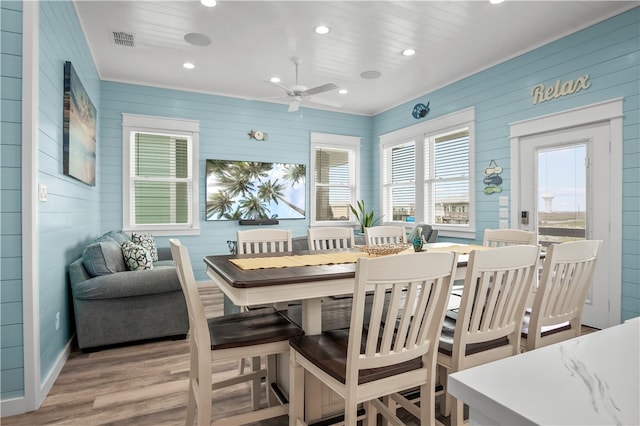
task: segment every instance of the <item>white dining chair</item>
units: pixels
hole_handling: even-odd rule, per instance
[[[593,277],[601,240],[584,240],[551,245],[547,248],[541,279],[538,285],[532,307],[525,314],[521,331],[521,349],[527,351],[572,338],[580,336],[582,314],[589,287]]]
[[[367,425],[375,425],[378,412],[393,424],[402,424],[395,414],[395,403],[410,407],[410,413],[418,417],[421,425],[433,424],[435,420],[435,360],[438,339],[458,258],[454,253],[436,252],[359,259],[356,268],[356,279],[349,329],[329,330],[317,335],[308,335],[292,338],[290,342],[290,402],[289,425],[304,423],[305,373],[313,375],[345,400],[344,425],[356,425],[357,405],[363,403]],[[419,387],[421,394],[421,407],[414,406],[398,392]],[[365,306],[368,299],[372,306]]]
[[[278,253],[292,251],[292,231],[287,229],[277,229],[265,228],[263,229],[254,229],[242,231],[237,231],[237,254],[243,254]],[[275,307],[279,310],[286,310],[289,304],[281,303]],[[260,365],[260,358],[255,358],[251,360],[254,370],[256,369],[255,365]],[[245,361],[241,360],[239,366],[240,373],[244,372]],[[249,306],[240,306],[241,311],[245,311],[249,310]]]
[[[279,229],[254,229],[243,231],[237,231],[237,254],[268,253],[287,252],[292,251],[292,234],[291,230]]]
[[[537,233],[518,229],[487,229],[484,231],[483,242],[483,246],[498,247],[512,245],[537,245]]]
[[[289,339],[303,334],[302,330],[274,308],[265,308],[212,318],[206,317],[189,257],[187,248],[176,239],[170,239],[170,245],[178,276],[187,304],[189,320],[190,359],[188,399],[186,418],[186,425],[192,425],[197,415],[197,425],[239,425],[288,414],[288,404],[279,404],[278,398],[271,385],[276,382],[275,369],[275,355],[289,352]],[[211,422],[213,390],[235,385],[244,382],[251,382],[252,402],[252,411],[247,412]],[[266,356],[266,368],[220,380],[214,381],[212,373],[212,363],[237,360],[247,357],[259,357]],[[264,379],[269,407],[260,409],[260,384]]]
[[[400,226],[384,225],[378,226],[365,228],[365,239],[368,245],[374,245],[398,243],[406,243],[406,235],[404,227]]]
[[[308,244],[308,248],[310,251],[334,249],[342,249],[351,248],[355,245],[353,228],[343,227],[314,227],[307,230]]]
[[[539,247],[530,245],[519,245],[470,251],[460,305],[456,312],[447,313],[440,339],[437,360],[440,378],[439,382],[444,388],[440,402],[441,415],[450,416],[450,425],[461,425],[463,421],[463,402],[454,398],[448,393],[447,378],[449,374],[520,353],[520,331],[523,319],[527,296],[536,278]]]

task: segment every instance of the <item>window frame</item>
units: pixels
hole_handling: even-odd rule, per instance
[[[123,137],[123,153],[122,157],[123,181],[123,232],[148,232],[157,235],[200,235],[199,202],[199,121],[183,119],[141,115],[122,113]],[[131,176],[132,164],[131,166],[132,133],[163,134],[167,135],[186,136],[190,141],[188,148],[190,155],[190,169],[191,191],[190,195],[191,201],[191,215],[190,222],[186,224],[148,225],[137,225],[133,223],[132,216],[131,187],[132,181]]]
[[[349,187],[351,191],[351,205],[355,205],[356,201],[360,199],[359,183],[360,181],[360,152],[361,138],[353,136],[321,133],[312,132],[310,136],[310,212],[310,226],[355,226],[359,225],[349,210],[349,220],[343,221],[321,221],[316,219],[316,196],[315,165],[316,150],[322,148],[349,151],[349,162],[353,161],[353,166],[350,170],[349,174],[350,178]]]
[[[475,239],[476,224],[475,211],[475,162],[474,158],[475,146],[475,109],[472,107],[452,113],[421,123],[381,135],[380,140],[380,212],[386,216],[385,205],[385,176],[391,171],[385,169],[385,152],[393,148],[413,141],[415,145],[415,181],[416,185],[415,204],[415,222],[425,222],[425,186],[429,177],[424,176],[425,170],[425,149],[429,148],[427,139],[431,137],[463,128],[468,128],[469,136],[469,222],[467,226],[430,223],[433,227],[439,231],[439,235],[449,237]],[[384,224],[396,225],[408,227],[412,222],[389,221],[383,221]]]

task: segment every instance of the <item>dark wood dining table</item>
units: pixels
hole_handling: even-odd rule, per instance
[[[320,301],[326,297],[353,294],[356,267],[355,263],[300,266],[282,268],[242,269],[230,261],[234,259],[262,257],[278,257],[288,255],[300,255],[311,254],[307,250],[296,252],[231,255],[214,255],[205,257],[206,273],[231,301],[238,306],[246,306],[282,303],[297,300],[302,301],[302,326],[307,334],[318,334],[321,330],[321,323]],[[455,279],[463,279],[468,255],[460,255]],[[446,243],[436,243],[438,247],[446,247]]]

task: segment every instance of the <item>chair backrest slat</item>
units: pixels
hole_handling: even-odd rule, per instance
[[[237,231],[237,254],[266,253],[287,252],[292,250],[292,235],[291,230],[275,229],[252,229],[254,230]]]
[[[527,338],[527,351],[535,348],[580,335],[582,313],[589,287],[592,281],[601,242],[597,240],[585,240],[552,245],[548,247],[544,262],[542,274],[531,309]],[[572,327],[568,330],[563,331],[564,336],[555,335],[548,338],[542,337],[542,327],[557,325],[568,321]]]
[[[537,235],[535,232],[516,229],[486,229],[484,232],[483,246],[498,247],[513,245],[537,245]]]
[[[520,330],[527,296],[536,278],[537,263],[539,256],[539,246],[520,245],[486,250],[474,250],[470,254],[461,302],[457,317],[454,341],[453,358],[457,369],[467,368],[467,363],[473,363],[466,354],[466,348],[468,344],[490,341],[507,337],[510,346],[496,351],[498,359],[505,354],[515,354],[519,352]]]
[[[307,234],[309,251],[336,249],[344,249],[353,247],[355,243],[353,229],[345,227],[317,227],[313,228],[309,228]]]
[[[433,252],[388,256],[368,259],[363,257],[358,260],[347,356],[347,370],[349,377],[357,377],[350,369],[358,370],[388,366],[420,357],[427,357],[426,363],[434,362],[437,351],[437,344],[457,263],[456,253]],[[372,303],[369,319],[365,325],[364,305],[367,300]],[[373,297],[366,298],[372,291]],[[362,341],[364,335],[367,341]]]
[[[381,226],[377,226],[365,228],[365,238],[368,245],[375,245],[399,243],[406,243],[406,235],[404,227],[400,226],[383,225]]]

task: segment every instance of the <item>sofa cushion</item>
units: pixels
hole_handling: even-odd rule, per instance
[[[126,233],[119,231],[110,231],[99,238],[98,241],[104,240],[105,238],[109,238],[115,241],[120,245],[125,242],[127,241],[131,241],[131,239]]]
[[[132,242],[141,246],[147,250],[151,255],[153,263],[154,262],[158,261],[158,252],[156,244],[153,236],[147,233],[145,234],[132,233],[131,238]]]
[[[152,269],[153,265],[153,261],[150,252],[145,248],[130,241],[127,241],[122,244],[122,254],[129,269],[129,270],[134,271]]]
[[[126,271],[127,267],[124,261],[122,250],[119,244],[110,238],[109,238],[89,244],[84,250],[82,257],[84,266],[88,273],[93,277],[118,272]]]

